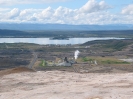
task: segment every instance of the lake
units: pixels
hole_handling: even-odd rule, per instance
[[[69,38],[69,40],[52,40],[48,38],[0,38],[0,43],[31,43],[43,45],[50,44],[61,44],[59,45],[68,44],[80,44],[84,43],[88,41],[101,40],[117,39],[122,39],[124,38],[119,38],[111,37],[101,38],[91,37],[89,38]]]

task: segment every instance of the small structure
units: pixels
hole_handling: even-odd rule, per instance
[[[67,57],[65,57],[62,63],[57,64],[57,66],[73,66],[71,65],[75,62],[73,61],[68,61]]]

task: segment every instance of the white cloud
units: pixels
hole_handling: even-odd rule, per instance
[[[49,3],[60,2],[64,2],[68,0],[0,0],[0,5],[9,5],[22,4],[27,4],[40,3]]]
[[[12,9],[8,14],[8,17],[11,18],[11,19],[16,17],[19,16],[20,12],[21,11],[17,8]]]
[[[44,18],[48,18],[52,16],[54,12],[54,10],[50,7],[49,7],[45,9],[41,12],[40,16],[42,16]]]
[[[108,10],[106,9],[112,8],[103,1],[99,2],[98,2],[94,0],[89,0],[84,6],[80,8],[81,13],[82,12],[91,13],[91,12],[95,12],[103,10]]]
[[[4,12],[2,13],[9,11],[11,9],[9,8],[0,8],[0,12]]]
[[[107,10],[111,7],[104,2],[105,1],[98,2],[94,0],[89,0],[85,5],[78,9],[72,9],[64,7],[61,6],[56,9],[49,7],[45,9],[27,9],[21,10],[17,8],[12,9],[8,9],[0,8],[1,9],[0,12],[0,22],[16,22],[20,23],[24,22],[29,23],[54,23],[71,24],[120,24],[124,23],[133,24],[133,18],[131,13],[127,15],[124,15],[128,13],[118,14],[114,14],[107,11]],[[4,11],[4,14],[3,12]]]
[[[133,4],[131,4],[123,8],[121,13],[124,14],[131,14],[132,16],[133,12]]]

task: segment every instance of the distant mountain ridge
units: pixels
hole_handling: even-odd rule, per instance
[[[8,24],[10,23],[0,23],[0,29],[16,30],[88,30],[86,31],[93,30],[133,30],[133,24],[120,24],[104,25],[76,25],[60,24],[31,24],[27,23],[29,24],[24,23],[26,24],[21,23],[21,24],[14,23]]]

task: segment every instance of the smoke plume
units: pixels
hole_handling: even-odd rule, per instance
[[[74,58],[75,56],[75,61],[77,59],[80,52],[77,50],[75,52]]]

